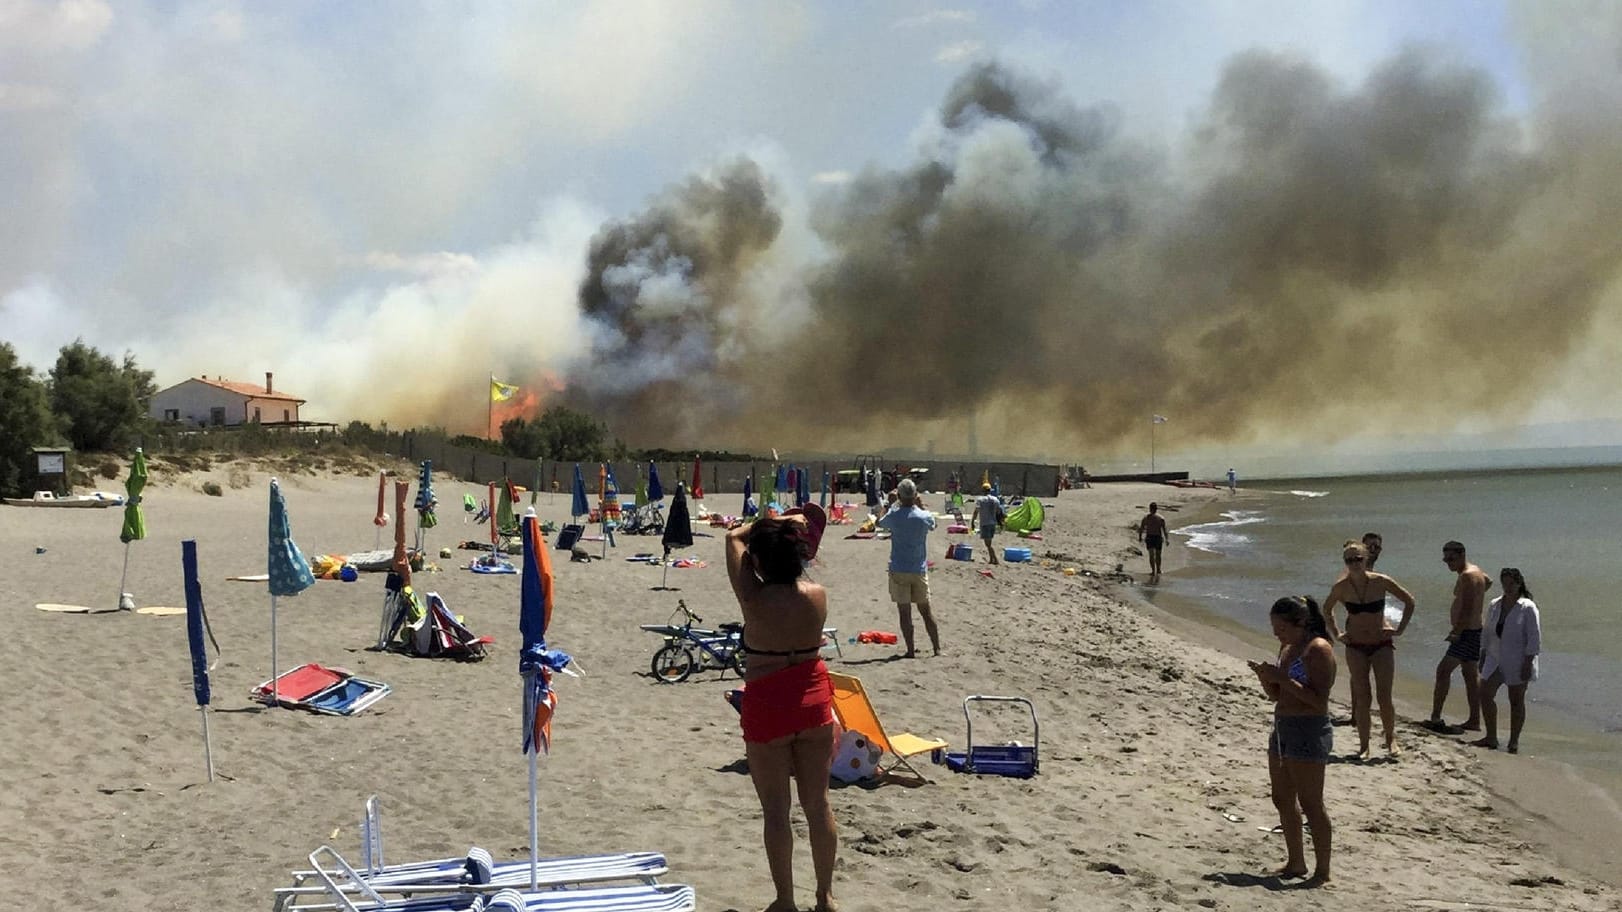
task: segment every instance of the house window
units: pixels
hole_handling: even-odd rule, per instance
[[[261,410],[258,406],[253,409],[253,417],[252,419],[254,423],[259,423],[261,420]]]
[[[223,407],[212,407],[210,410],[210,424],[216,426],[223,426],[225,422],[226,409]]]
[[[180,413],[178,409],[165,409],[163,415],[163,420],[167,422],[178,422],[180,419]]]

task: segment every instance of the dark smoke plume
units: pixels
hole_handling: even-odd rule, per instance
[[[1581,341],[1622,261],[1622,231],[1616,230],[1622,145],[1614,119],[1551,115],[1522,122],[1505,115],[1487,75],[1417,50],[1400,54],[1349,90],[1309,63],[1262,52],[1234,58],[1174,160],[1123,141],[1113,109],[1077,107],[1056,89],[991,63],[971,69],[951,88],[916,163],[901,170],[870,170],[819,204],[812,225],[823,245],[800,280],[808,310],[785,336],[749,324],[757,309],[739,280],[776,240],[780,221],[765,177],[743,161],[715,179],[696,178],[632,222],[609,227],[595,246],[580,305],[606,330],[598,352],[619,370],[571,378],[627,440],[670,443],[685,427],[664,414],[676,403],[702,403],[706,441],[826,449],[883,446],[965,451],[966,419],[974,416],[983,452],[1097,451],[1141,433],[1151,413],[1175,416],[1181,443],[1446,428],[1472,417],[1513,415],[1537,401],[1540,383]]]

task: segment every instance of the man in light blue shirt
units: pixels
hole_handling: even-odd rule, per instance
[[[897,504],[878,520],[877,526],[891,532],[891,555],[889,563],[889,591],[898,608],[899,623],[906,646],[905,658],[913,658],[915,654],[912,605],[916,604],[923,621],[935,655],[941,655],[938,629],[930,607],[927,568],[927,536],[936,526],[934,515],[918,505],[918,494],[915,482],[906,477],[896,486]]]

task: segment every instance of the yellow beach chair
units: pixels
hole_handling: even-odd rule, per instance
[[[907,758],[946,747],[947,743],[944,739],[926,738],[909,733],[899,733],[893,736],[887,735],[860,680],[854,676],[830,672],[829,677],[834,693],[834,710],[842,728],[860,732],[883,751],[894,756],[897,760],[887,770],[880,761],[880,772],[891,773],[898,767],[904,768],[913,776],[925,782],[930,781],[910,763]]]

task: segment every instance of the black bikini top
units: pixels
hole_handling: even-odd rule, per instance
[[[1345,605],[1349,615],[1383,612],[1385,605],[1384,598],[1378,600],[1358,603],[1348,602]]]

